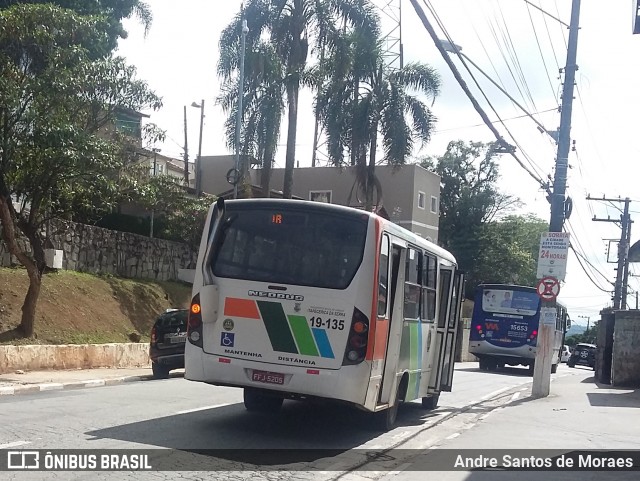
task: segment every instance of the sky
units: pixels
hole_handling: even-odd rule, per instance
[[[569,158],[567,192],[575,206],[568,222],[572,245],[588,260],[582,269],[575,254],[571,252],[559,298],[567,306],[574,323],[585,325],[599,318],[599,310],[611,304],[611,292],[618,246],[608,240],[621,238],[619,223],[592,221],[594,217],[619,219],[624,203],[587,200],[588,195],[595,198],[630,198],[631,219],[640,219],[640,196],[636,115],[640,97],[637,81],[640,73],[640,35],[632,35],[632,1],[610,1],[582,0],[571,133],[573,148]],[[491,77],[550,132],[558,128],[560,121],[559,107],[563,80],[558,71],[566,64],[567,27],[571,12],[571,0],[420,0],[421,5],[441,39],[446,37],[441,25],[462,53],[481,69],[469,65],[470,74],[457,57],[453,59],[469,87],[505,139],[516,146],[518,155],[543,179],[553,178],[557,145],[485,77]],[[137,67],[138,73],[163,99],[163,108],[148,119],[167,131],[167,139],[161,146],[162,154],[182,158],[184,137],[183,109],[186,104],[190,159],[196,159],[199,137],[200,109],[190,105],[205,100],[202,155],[228,154],[223,135],[224,112],[215,103],[221,81],[216,74],[219,34],[240,9],[241,0],[146,0],[155,18],[147,35],[134,19],[125,22],[129,37],[120,41],[118,54]],[[454,78],[408,0],[372,0],[378,6],[401,4],[404,63],[419,61],[433,66],[441,76],[442,88],[432,107],[438,121],[435,133],[428,144],[413,155],[442,155],[451,140],[490,142],[495,140]],[[516,213],[532,213],[547,221],[550,209],[542,189],[510,155],[499,158],[501,191],[521,198],[523,205]],[[311,92],[301,92],[296,156],[300,166],[311,166],[314,123]],[[380,9],[384,31],[397,38],[399,34],[391,18],[398,18],[397,8]],[[628,304],[635,308],[636,290],[640,290],[640,266],[632,263]],[[275,166],[284,167],[286,122],[284,122]],[[634,224],[631,231],[632,244],[640,238],[640,229]],[[439,18],[439,23],[426,7],[430,5]],[[550,15],[546,15],[531,5],[539,6]],[[482,90],[476,88],[472,73]]]

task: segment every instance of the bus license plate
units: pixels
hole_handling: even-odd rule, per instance
[[[274,384],[278,384],[280,385],[284,384],[284,374],[254,370],[252,374],[252,380],[258,382]]]

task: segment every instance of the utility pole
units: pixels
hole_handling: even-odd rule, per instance
[[[201,112],[200,113],[200,121],[199,140],[198,153],[195,168],[195,180],[196,196],[199,198],[201,194],[201,162],[202,140],[203,132],[204,110],[205,101],[202,99],[200,104],[193,102],[192,105],[194,107],[199,107]]]
[[[570,134],[572,109],[575,79],[575,74],[578,68],[576,63],[580,8],[580,0],[573,0],[570,24],[566,65],[564,70],[565,76],[562,97],[560,126],[558,134],[558,145],[553,189],[551,200],[550,232],[562,232],[565,216],[565,200],[568,166],[568,160],[571,144]]]
[[[586,331],[588,332],[590,324],[590,316],[578,315],[578,318],[582,318],[587,319],[587,324]]]
[[[564,71],[565,76],[562,97],[560,126],[558,132],[558,143],[553,188],[550,198],[551,208],[549,233],[562,233],[566,214],[566,203],[565,199],[568,167],[568,159],[571,146],[571,140],[570,135],[573,97],[575,80],[575,73],[578,69],[576,61],[577,55],[577,45],[579,26],[580,0],[572,0],[572,6],[566,64]],[[547,397],[550,392],[550,379],[552,366],[554,337],[555,327],[543,322],[542,314],[538,332],[532,391],[532,397]],[[541,311],[557,310],[555,299],[551,301],[541,301]]]
[[[628,197],[624,199],[618,198],[593,198],[587,195],[587,200],[595,200],[613,202],[624,202],[624,207],[623,212],[619,219],[601,219],[594,216],[593,221],[619,223],[621,228],[621,236],[618,245],[618,254],[613,303],[615,309],[627,310],[627,305],[629,266],[629,260],[630,234],[632,221],[629,212],[629,208],[631,201]]]
[[[188,147],[187,124],[187,108],[185,104],[184,109],[184,167],[184,176],[185,186],[189,188],[189,164]]]
[[[248,172],[248,168],[246,160],[241,163],[240,159],[241,129],[243,111],[244,79],[245,59],[246,37],[249,31],[246,19],[244,19],[244,9],[242,15],[241,47],[240,54],[239,65],[238,100],[237,98],[238,109],[236,117],[235,148],[235,161],[236,181],[234,185],[234,198],[238,198],[238,183],[244,182],[245,176]]]

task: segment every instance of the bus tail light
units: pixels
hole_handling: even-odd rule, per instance
[[[194,345],[202,348],[203,344],[202,339],[202,318],[200,300],[199,294],[196,294],[193,298],[191,304],[188,317],[187,330],[187,337],[190,343]]]
[[[354,308],[352,319],[343,361],[343,365],[349,365],[358,364],[364,360],[367,348],[369,331],[369,320],[364,313],[356,308]]]

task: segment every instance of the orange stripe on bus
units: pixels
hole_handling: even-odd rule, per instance
[[[235,298],[225,298],[224,315],[226,316],[241,317],[243,318],[260,319],[260,315],[255,301],[254,300]]]
[[[367,351],[364,358],[369,361],[375,358],[375,341],[377,337],[377,331],[378,327],[377,322],[377,310],[379,290],[379,265],[381,241],[382,240],[381,231],[381,222],[379,219],[375,219],[375,234],[376,236],[374,266],[374,275],[372,293],[372,301],[370,321],[369,339],[368,340]]]
[[[376,321],[376,328],[374,345],[373,354],[373,360],[380,360],[384,359],[386,355],[388,331],[389,329],[389,319],[380,319]]]

